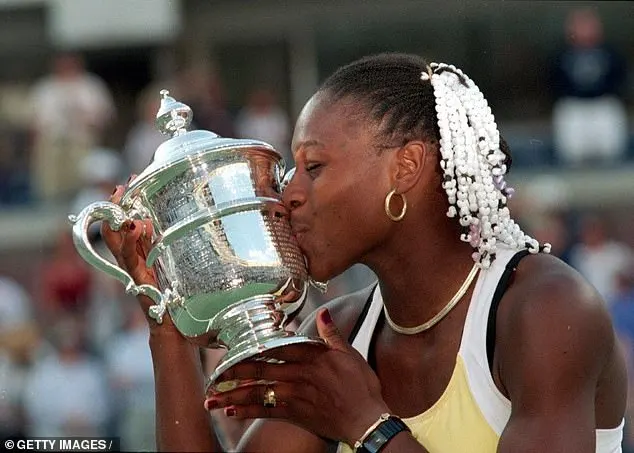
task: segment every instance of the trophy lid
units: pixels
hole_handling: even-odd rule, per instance
[[[191,108],[169,96],[169,90],[160,90],[161,104],[156,117],[156,127],[162,134],[172,136],[156,149],[151,163],[131,182],[129,189],[138,188],[150,180],[155,180],[159,174],[181,162],[188,159],[206,157],[210,154],[228,150],[249,148],[271,154],[280,164],[282,173],[284,169],[284,162],[281,155],[269,144],[259,140],[227,138],[222,137],[210,131],[202,130],[187,131],[192,121],[193,113]]]

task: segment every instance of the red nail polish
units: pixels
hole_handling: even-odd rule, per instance
[[[130,231],[134,231],[136,227],[134,222],[131,222],[129,228]]]
[[[329,312],[330,311],[326,309],[322,311],[321,317],[322,315],[322,320],[327,324],[332,324],[333,322],[332,318]]]
[[[219,405],[217,400],[213,399],[209,399],[205,401],[204,405],[207,411],[211,410],[216,409],[218,406]]]
[[[231,417],[236,416],[236,409],[232,407],[229,407],[225,409],[225,412],[226,416]]]

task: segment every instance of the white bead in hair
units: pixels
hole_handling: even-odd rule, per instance
[[[498,241],[513,247],[525,247],[533,254],[541,250],[550,253],[550,244],[539,245],[538,241],[525,234],[510,216],[510,212],[506,204],[513,192],[504,179],[507,168],[505,164],[506,156],[500,149],[500,135],[491,110],[477,85],[459,69],[443,63],[431,63],[430,70],[421,72],[421,80],[431,82],[436,100],[436,109],[440,138],[441,168],[443,172],[443,188],[446,192],[450,206],[447,212],[448,217],[457,217],[464,230],[460,237],[462,241],[470,243],[475,250],[472,257],[482,268],[488,268],[495,258]]]

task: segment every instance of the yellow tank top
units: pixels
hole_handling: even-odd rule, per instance
[[[502,432],[511,415],[511,403],[497,388],[490,373],[486,349],[486,334],[488,318],[493,295],[508,262],[519,251],[500,247],[496,259],[490,269],[480,272],[469,307],[454,370],[447,386],[440,398],[425,412],[403,420],[410,428],[414,437],[430,453],[495,453]],[[370,308],[352,344],[366,359],[373,332],[382,310],[383,302],[378,285],[374,290]],[[616,429],[596,430],[597,453],[620,453],[623,428],[622,422]],[[340,442],[337,453],[352,453],[352,447]]]

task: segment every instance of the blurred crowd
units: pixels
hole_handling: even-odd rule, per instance
[[[88,70],[81,55],[73,52],[61,52],[52,57],[50,72],[35,83],[24,100],[29,117],[28,126],[2,131],[3,140],[0,144],[0,205],[37,205],[68,202],[76,198],[83,202],[90,195],[96,195],[105,186],[131,173],[139,174],[149,163],[155,150],[166,138],[156,128],[154,122],[160,103],[159,90],[169,86],[172,95],[190,106],[195,113],[192,128],[210,130],[224,137],[257,138],[273,145],[283,156],[288,164],[292,166],[292,156],[290,152],[291,123],[287,113],[278,102],[275,89],[265,86],[254,86],[246,95],[241,108],[236,112],[230,112],[224,104],[223,94],[215,74],[211,69],[194,66],[179,71],[169,79],[151,83],[137,95],[135,119],[125,132],[124,144],[118,150],[108,145],[108,134],[112,132],[118,112],[111,90],[103,80]]]
[[[145,319],[136,304],[117,281],[89,267],[75,252],[69,229],[62,229],[51,252],[34,274],[28,287],[10,277],[0,276],[0,437],[119,435],[124,450],[154,450],[154,383]],[[137,96],[136,121],[130,126],[121,150],[103,145],[119,110],[108,85],[95,74],[89,72],[79,53],[60,53],[52,59],[51,69],[29,92],[30,130],[0,134],[0,210],[3,205],[56,204],[73,213],[94,201],[108,199],[115,184],[123,183],[129,174],[141,172],[149,163],[156,148],[166,139],[153,126],[159,103],[158,87],[169,86],[175,96],[194,110],[194,128],[210,130],[223,136],[261,139],[277,147],[291,168],[290,141],[293,123],[271,87],[253,87],[239,111],[230,111],[224,104],[224,94],[214,73],[196,66],[175,74],[172,80],[152,83]],[[604,41],[601,20],[593,11],[583,10],[571,14],[566,25],[566,46],[553,60],[551,85],[553,89],[552,125],[555,160],[560,167],[619,166],[632,155],[630,127],[623,93],[627,79],[626,60]],[[553,194],[563,192],[556,186],[542,199],[529,191],[513,200],[516,217],[537,240],[552,243],[554,253],[587,277],[604,298],[613,318],[634,378],[634,254],[630,244],[601,211],[591,212],[573,210]],[[300,318],[330,298],[373,282],[373,274],[362,266],[357,266],[332,282],[326,295],[312,290]],[[107,254],[96,230],[91,232],[96,248]],[[218,354],[201,352],[210,368]],[[626,442],[634,450],[634,431]],[[634,400],[629,407],[634,421]],[[551,202],[537,205],[540,199]]]

